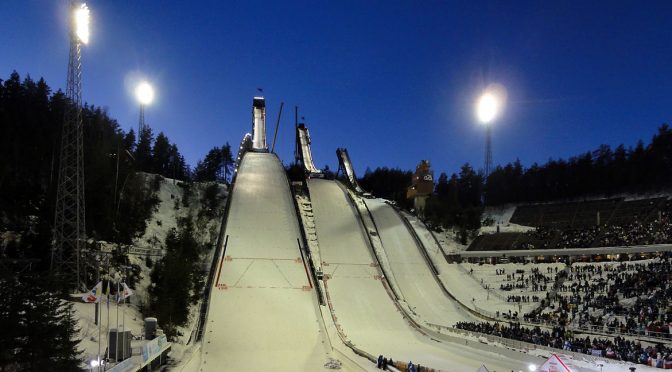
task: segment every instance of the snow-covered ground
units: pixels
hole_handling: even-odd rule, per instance
[[[510,220],[514,213],[517,206],[509,204],[502,206],[490,206],[486,207],[483,213],[482,220],[491,220],[493,223],[489,225],[485,225],[481,227],[479,233],[480,235],[491,234],[498,232],[526,232],[534,229],[534,227],[525,226],[511,223]]]
[[[146,258],[149,254],[151,260],[158,260],[165,252],[165,238],[170,230],[177,227],[177,222],[179,218],[191,217],[195,227],[195,239],[210,248],[203,258],[204,268],[209,268],[221,220],[220,216],[226,201],[227,190],[225,185],[217,184],[218,189],[217,218],[199,218],[199,214],[203,209],[202,201],[205,190],[212,184],[206,183],[191,183],[191,191],[187,201],[188,207],[183,206],[184,190],[180,181],[162,177],[157,195],[159,202],[148,221],[145,232],[134,240],[128,259],[131,265],[137,265],[140,269],[139,279],[132,288],[134,295],[128,298],[126,306],[119,306],[119,324],[125,319],[126,328],[130,328],[134,336],[142,335],[143,317],[139,309],[148,303],[148,289],[151,284],[150,279],[151,268],[146,266]],[[98,328],[94,323],[94,305],[75,302],[75,308],[81,339],[80,348],[87,360],[94,359],[98,352]],[[189,339],[197,320],[197,305],[191,305],[188,324],[178,328],[180,334],[173,347],[173,356],[181,353]],[[102,318],[101,351],[104,352],[107,346],[107,305],[102,304]],[[101,273],[101,280],[110,280],[114,283],[121,280],[121,273],[112,268],[109,272]],[[116,328],[116,307],[113,301],[110,305],[110,321],[109,328]],[[144,174],[147,186],[156,175]],[[102,247],[113,247],[113,244],[102,242]]]
[[[228,237],[228,245],[218,265],[215,283],[212,290],[206,328],[201,350],[199,371],[244,370],[323,370],[331,358],[339,360],[339,355],[331,350],[328,335],[323,325],[319,304],[298,245],[300,238],[299,227],[284,169],[274,154],[248,152],[244,157],[236,179],[225,233]]]
[[[478,320],[474,316],[448,297],[443,291],[422,252],[423,248],[418,246],[397,212],[389,205],[380,199],[367,199],[366,203],[375,221],[394,276],[406,302],[412,311],[421,320],[440,325],[451,326],[456,322]]]
[[[518,370],[526,368],[529,363],[538,363],[541,359],[520,353],[514,358],[505,352],[495,353],[472,347],[461,343],[437,342],[419,331],[407,321],[393,301],[381,280],[380,273],[357,215],[343,190],[334,181],[318,180],[309,180],[309,186],[325,274],[329,276],[325,283],[338,321],[338,326],[352,343],[372,354],[382,354],[397,360],[409,360],[429,367],[452,371],[474,371],[484,363],[492,370]]]
[[[108,343],[107,336],[109,329],[121,328],[123,322],[126,329],[130,329],[133,336],[142,335],[143,331],[143,319],[142,315],[135,307],[128,304],[119,306],[112,300],[108,307],[106,302],[100,305],[102,322],[100,324],[100,351],[104,358]],[[78,319],[79,334],[80,342],[79,347],[83,352],[83,357],[86,363],[92,360],[96,360],[98,354],[99,326],[95,324],[95,304],[91,303],[84,303],[74,302],[75,317]]]
[[[460,298],[471,301],[473,299],[475,305],[483,309],[487,309],[491,312],[518,312],[521,316],[539,306],[539,302],[532,302],[516,303],[507,301],[508,296],[524,296],[545,298],[547,292],[551,290],[555,279],[555,273],[564,269],[566,265],[561,263],[549,263],[527,264],[510,263],[493,265],[487,264],[481,265],[477,264],[464,263],[448,265],[452,277],[460,276],[464,279],[461,284],[467,281],[468,285],[455,287],[454,290]],[[522,275],[529,279],[532,268],[538,268],[540,272],[550,278],[545,290],[532,291],[530,283],[529,288],[514,288],[509,291],[500,289],[501,285],[522,283],[516,280],[506,280],[508,275],[517,275],[518,279]],[[497,274],[497,270],[504,270],[504,274]],[[467,287],[471,289],[467,292],[461,289]],[[550,268],[554,272],[551,274],[546,271]],[[487,291],[484,287],[490,288]]]

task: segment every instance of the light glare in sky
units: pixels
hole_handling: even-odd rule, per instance
[[[154,91],[151,85],[148,82],[144,81],[137,86],[135,91],[137,99],[142,105],[146,105],[150,104],[153,100],[154,96]]]

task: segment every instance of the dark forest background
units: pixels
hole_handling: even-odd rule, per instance
[[[62,289],[48,277],[55,198],[58,179],[60,142],[65,108],[71,104],[61,90],[54,92],[43,79],[35,81],[28,75],[22,78],[16,71],[5,80],[0,79],[0,240],[0,327],[3,331],[0,342],[0,369],[19,370],[77,370],[82,357],[77,348],[77,326],[71,305],[62,301]],[[192,181],[205,182],[211,181],[228,182],[233,164],[230,146],[213,147],[192,170],[186,163],[177,146],[162,132],[155,134],[150,127],[138,134],[133,130],[126,132],[100,107],[86,104],[83,109],[84,154],[87,238],[95,242],[100,240],[130,245],[132,239],[145,231],[146,223],[158,202],[156,194],[161,176],[182,180],[185,190],[189,190]],[[184,221],[178,230],[171,231],[166,243],[168,254],[153,264],[152,278],[158,281],[156,290],[162,290],[162,283],[175,284],[171,290],[186,292],[200,285],[199,256],[204,251],[195,244],[193,227]],[[187,313],[188,298],[182,303],[163,301],[175,296],[167,289],[156,295],[146,310],[162,315],[161,324],[172,330],[177,321],[166,324],[167,312],[178,317]],[[129,264],[123,254],[115,252],[111,265]],[[217,186],[205,190],[213,201],[217,198]],[[131,286],[140,269],[134,266],[128,281]],[[194,279],[187,281],[177,281],[186,275]],[[157,310],[156,303],[169,305]],[[190,267],[182,260],[186,254]],[[32,270],[25,270],[28,262],[32,265]],[[181,265],[169,265],[179,261]]]
[[[621,193],[638,194],[672,190],[672,131],[668,124],[662,124],[647,144],[640,139],[634,147],[627,147],[622,144],[613,149],[608,145],[601,145],[597,149],[566,159],[550,159],[544,164],[535,163],[525,169],[519,160],[495,168],[485,181],[483,171],[477,171],[468,163],[464,164],[459,171],[449,175],[444,172],[440,173],[433,194],[427,202],[425,218],[429,225],[435,227],[458,227],[465,236],[461,240],[465,242],[467,231],[476,229],[482,225],[481,216],[484,205],[498,205],[510,203],[525,203],[559,201],[592,197],[606,197]],[[411,184],[412,172],[399,169],[377,168],[372,171],[368,168],[366,173],[359,181],[363,188],[377,196],[396,201],[398,205],[410,210],[411,204],[405,197],[406,188]]]

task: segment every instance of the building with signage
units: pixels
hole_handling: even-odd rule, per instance
[[[430,168],[430,164],[428,160],[423,160],[416,166],[416,170],[413,176],[411,185],[407,190],[407,199],[414,199],[414,207],[417,214],[421,216],[423,215],[427,198],[432,194],[434,189],[433,174]]]

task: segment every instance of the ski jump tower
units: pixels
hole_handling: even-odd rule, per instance
[[[342,174],[345,176],[350,184],[357,193],[366,197],[371,197],[371,194],[364,191],[358,183],[348,152],[346,148],[338,148],[336,152],[339,162],[339,167],[337,175]]]
[[[265,120],[266,116],[265,109],[265,98],[258,96],[253,98],[253,107],[252,111],[253,125],[252,131],[253,136],[252,141],[253,147],[252,145],[253,151],[260,152],[268,152],[268,147],[266,141],[266,135]]]
[[[311,177],[321,178],[324,177],[323,172],[314,165],[312,156],[310,135],[307,127],[302,122],[296,126],[296,131],[297,151],[296,158],[303,166],[306,173]]]
[[[71,290],[82,289],[86,284],[83,274],[83,253],[86,241],[83,139],[81,73],[81,45],[88,43],[88,19],[89,11],[85,4],[75,1],[71,1],[71,13],[72,21],[70,31],[70,45],[66,94],[68,102],[65,107],[60,149],[58,182],[55,209],[55,220],[54,225],[50,268],[53,275],[57,276]]]

